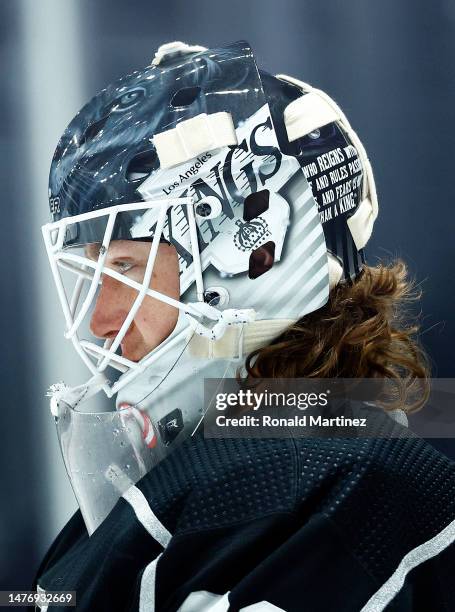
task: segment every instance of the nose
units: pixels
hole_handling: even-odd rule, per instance
[[[95,337],[102,338],[109,338],[114,337],[121,327],[126,317],[129,310],[129,288],[122,283],[104,274],[95,306],[90,323],[90,331]]]

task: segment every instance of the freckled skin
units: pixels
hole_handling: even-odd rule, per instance
[[[178,309],[146,295],[121,344],[122,355],[129,360],[138,361],[159,345],[174,330],[178,317]],[[90,324],[90,330],[98,338],[114,338],[126,318],[137,295],[136,290],[104,274]],[[111,242],[106,261],[107,266],[138,282],[142,282],[147,261],[151,246],[150,242],[120,240]],[[179,299],[179,271],[177,253],[173,246],[161,243],[159,247],[150,285],[151,288],[177,300]],[[92,259],[97,259],[99,246],[94,244],[86,246],[86,255]]]

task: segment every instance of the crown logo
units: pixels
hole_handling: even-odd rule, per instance
[[[261,218],[257,218],[248,222],[244,222],[238,219],[234,222],[238,226],[238,230],[234,238],[234,243],[237,248],[242,251],[250,251],[261,245],[270,234],[266,221]]]

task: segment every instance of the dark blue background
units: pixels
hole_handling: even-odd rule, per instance
[[[0,59],[2,66],[2,95],[0,99],[2,196],[1,205],[2,292],[1,311],[2,369],[0,571],[0,588],[27,588],[41,556],[75,505],[60,466],[44,393],[66,363],[73,364],[72,348],[60,342],[62,322],[56,313],[56,295],[47,277],[39,225],[47,220],[46,172],[58,137],[74,114],[91,95],[121,75],[150,62],[159,44],[174,40],[211,46],[240,39],[248,39],[262,68],[292,75],[325,89],[342,107],[367,148],[375,172],[381,209],[366,256],[373,265],[380,258],[403,257],[422,288],[422,340],[432,359],[434,377],[455,377],[454,356],[455,319],[453,305],[455,134],[455,6],[452,0],[324,0],[232,0],[228,1],[142,0],[5,0],[0,7]],[[443,448],[454,456],[455,442],[449,440]]]

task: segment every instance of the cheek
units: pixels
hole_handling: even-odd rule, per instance
[[[177,255],[175,250],[166,255],[162,255],[158,258],[156,270],[152,275],[151,286],[154,289],[168,296],[178,300],[180,296],[180,286],[179,269]]]
[[[178,315],[178,310],[172,306],[170,306],[152,298],[146,296],[135,318],[135,323],[146,343],[156,345],[166,338],[172,331],[177,323]]]
[[[178,319],[178,310],[174,307],[147,296],[144,300],[135,318],[135,324],[146,344],[155,347],[161,342],[173,331]],[[174,247],[160,245],[155,268],[151,282],[151,288],[176,300],[180,300],[180,285],[178,259]]]

